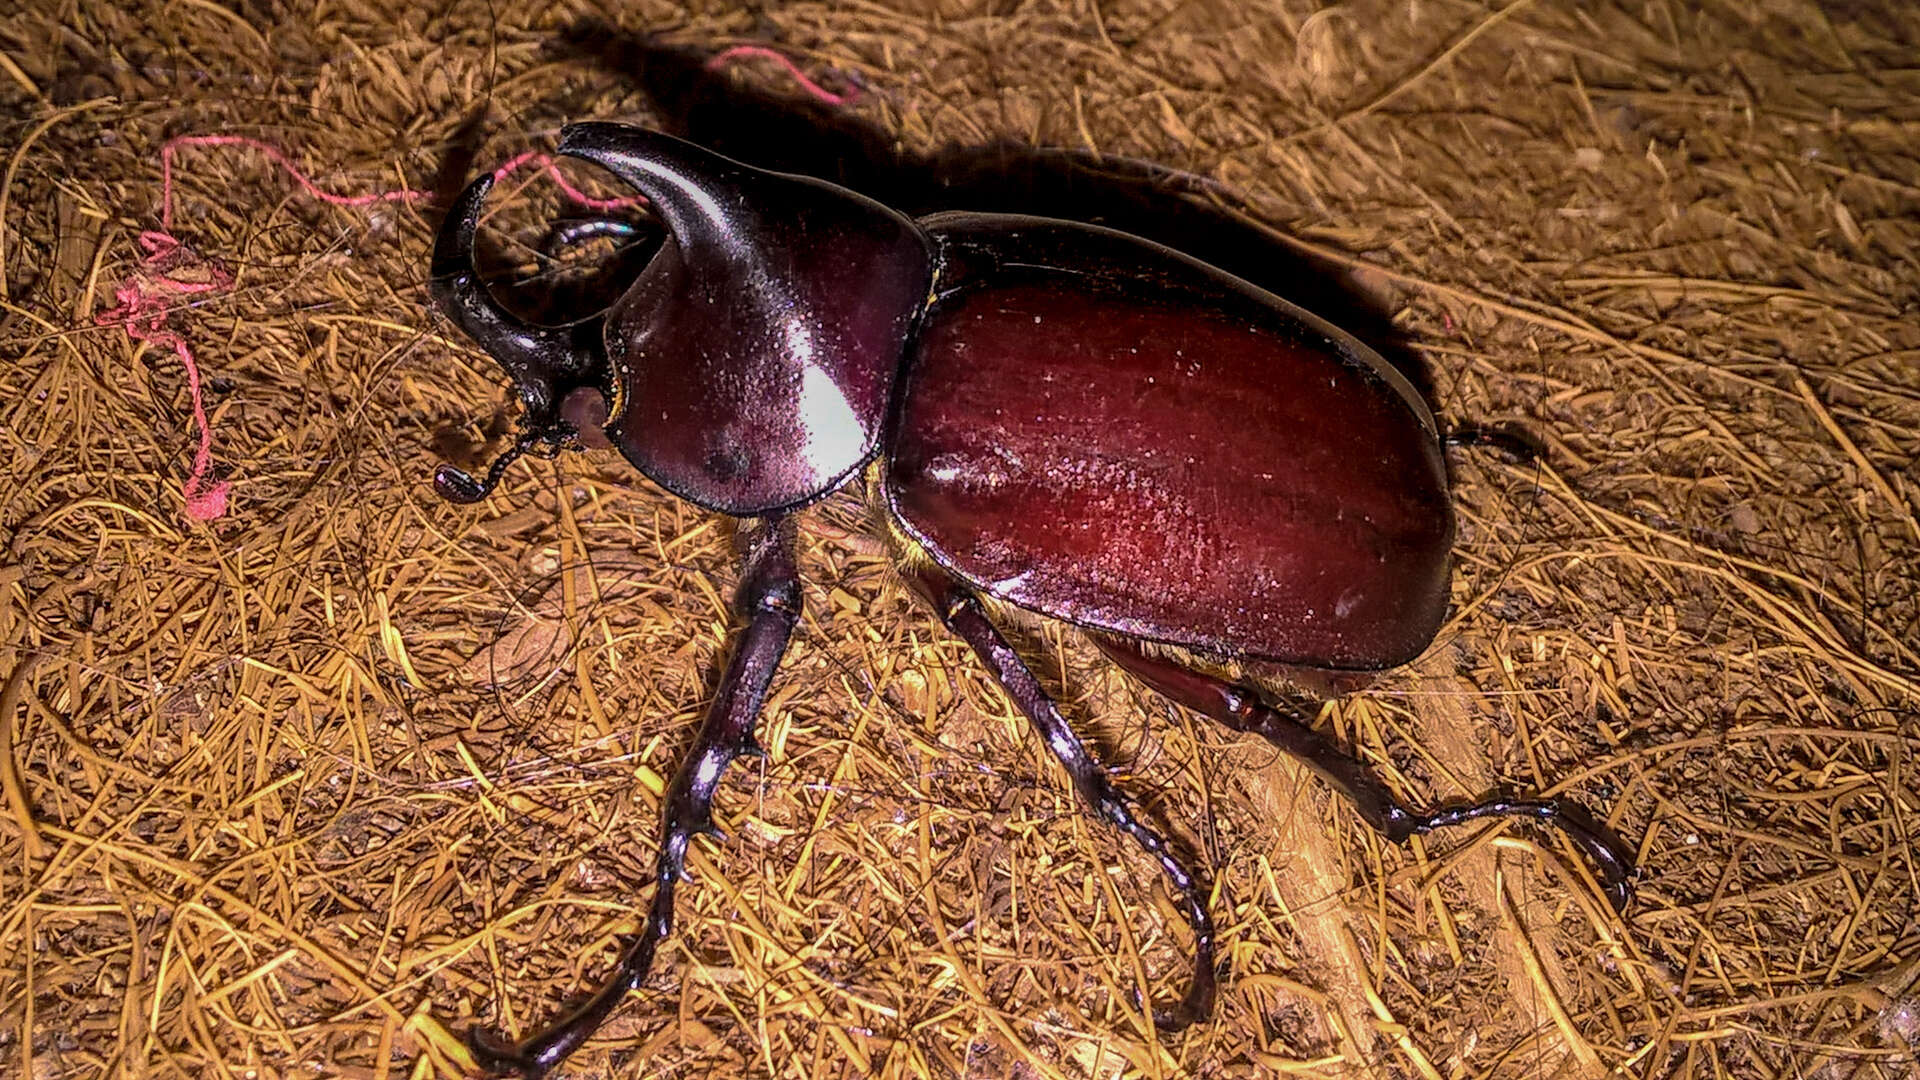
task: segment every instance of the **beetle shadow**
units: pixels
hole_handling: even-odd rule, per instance
[[[847,110],[802,95],[763,88],[712,66],[715,54],[588,19],[561,31],[547,46],[555,61],[591,66],[633,87],[661,129],[757,167],[829,179],[913,217],[953,210],[1037,215],[1102,225],[1164,244],[1234,274],[1338,325],[1379,352],[1431,400],[1431,374],[1377,303],[1352,286],[1347,268],[1311,257],[1246,222],[1253,215],[1225,185],[1211,179],[1142,161],[1068,149],[1029,146],[1006,140],[924,154],[902,150],[892,134]]]

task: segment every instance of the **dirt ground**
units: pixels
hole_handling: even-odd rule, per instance
[[[1019,645],[1132,791],[1209,876],[1224,990],[1208,1022],[1156,1036],[1137,1002],[1178,992],[1192,943],[1151,863],[1079,810],[1063,774],[973,658],[893,582],[856,491],[817,505],[802,528],[806,610],[762,728],[769,756],[734,768],[718,800],[726,843],[697,845],[676,931],[651,981],[564,1070],[577,1077],[1593,1077],[1884,1078],[1920,1076],[1920,574],[1920,8],[1901,0],[1489,0],[1087,0],[719,6],[384,0],[30,0],[0,27],[0,991],[0,1076],[457,1076],[475,1023],[524,1033],[597,983],[649,897],[660,799],[725,654],[731,525],[672,499],[606,452],[518,464],[484,504],[450,506],[426,486],[437,462],[482,465],[509,440],[519,408],[497,366],[427,306],[432,231],[459,185],[590,117],[653,123],[754,162],[832,177],[907,210],[1017,209],[1097,220],[1175,243],[1344,323],[1417,373],[1446,424],[1518,424],[1545,452],[1529,464],[1474,450],[1451,453],[1460,523],[1452,615],[1425,656],[1318,718],[1421,805],[1505,790],[1567,794],[1599,813],[1638,853],[1636,899],[1616,917],[1575,852],[1552,834],[1508,823],[1386,845],[1303,769],[1126,681],[1068,627],[1025,625]],[[579,206],[532,168],[495,190],[484,238],[501,294],[548,318],[582,314],[632,269],[600,241],[555,275],[533,254],[545,224]],[[566,165],[572,183],[611,196],[607,177]],[[211,440],[197,476],[196,386]]]

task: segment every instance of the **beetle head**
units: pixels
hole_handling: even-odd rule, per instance
[[[646,195],[668,231],[666,242],[623,297],[606,314],[604,346],[612,412],[605,432],[629,460],[661,486],[706,508],[741,516],[767,513],[807,502],[835,488],[876,453],[914,320],[926,303],[933,273],[931,243],[912,221],[862,196],[823,181],[755,169],[658,132],[612,123],[583,123],[567,128],[559,152],[598,163]]]

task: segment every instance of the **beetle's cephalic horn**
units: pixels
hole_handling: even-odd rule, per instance
[[[633,125],[608,122],[583,122],[565,128],[557,152],[599,164],[644,194],[683,251],[761,234],[761,214],[768,208],[783,205],[785,200],[763,189],[792,182],[785,176],[742,167],[731,160],[680,139]]]
[[[431,268],[430,293],[439,309],[500,363],[514,381],[525,411],[522,434],[515,446],[495,462],[484,482],[448,465],[435,473],[435,490],[451,501],[466,503],[484,498],[508,463],[527,451],[566,444],[576,434],[561,416],[557,402],[570,391],[582,386],[605,389],[606,374],[601,317],[565,326],[530,325],[499,304],[479,278],[475,258],[475,238],[481,208],[495,178],[485,174],[462,191],[449,212],[436,239]]]

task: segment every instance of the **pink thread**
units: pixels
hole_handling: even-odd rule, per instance
[[[632,196],[601,199],[588,195],[569,182],[561,172],[552,156],[539,151],[527,151],[513,157],[494,171],[493,175],[496,182],[502,181],[524,165],[531,163],[547,172],[553,181],[567,197],[584,208],[603,213],[646,205],[646,199]]]
[[[753,45],[736,45],[721,51],[708,60],[706,66],[711,70],[718,70],[736,59],[747,58],[765,59],[773,61],[795,79],[803,90],[822,103],[837,106],[849,104],[860,97],[859,87],[850,87],[845,94],[837,94],[816,83],[786,55],[768,47]]]
[[[429,192],[405,189],[351,196],[338,195],[321,189],[279,149],[262,141],[242,136],[228,135],[178,136],[163,144],[160,154],[162,171],[162,230],[170,233],[172,226],[172,159],[177,150],[182,147],[217,146],[243,146],[259,151],[284,169],[307,194],[328,204],[346,207],[357,207],[380,202],[411,202],[429,197]]]
[[[170,297],[214,293],[231,287],[232,277],[224,268],[202,259],[164,231],[144,231],[137,239],[146,253],[139,268],[114,291],[120,306],[96,314],[96,322],[103,325],[119,323],[132,338],[172,351],[186,371],[198,441],[190,473],[182,488],[188,516],[206,522],[225,515],[230,484],[224,480],[207,486],[205,478],[211,463],[212,436],[205,410],[199,370],[185,341],[166,328]],[[183,271],[197,272],[198,279],[178,276]]]
[[[198,365],[186,341],[165,326],[174,298],[222,293],[233,285],[232,275],[218,264],[203,258],[171,234],[174,207],[173,160],[181,148],[240,146],[261,152],[290,175],[307,195],[334,206],[356,207],[389,202],[411,203],[431,197],[430,191],[400,189],[349,196],[322,190],[278,148],[259,140],[237,135],[188,135],[169,139],[160,149],[162,180],[161,229],[139,233],[138,242],[146,253],[137,269],[114,291],[118,305],[95,316],[98,325],[119,324],[134,339],[172,352],[186,372],[198,444],[189,475],[182,485],[186,514],[197,521],[210,521],[225,516],[231,485],[226,481],[206,483],[211,463],[212,432],[206,415]],[[548,173],[567,198],[590,210],[603,213],[644,205],[646,200],[633,197],[603,199],[590,196],[569,182],[548,153],[528,152],[515,157],[493,172],[497,182],[531,162]]]

